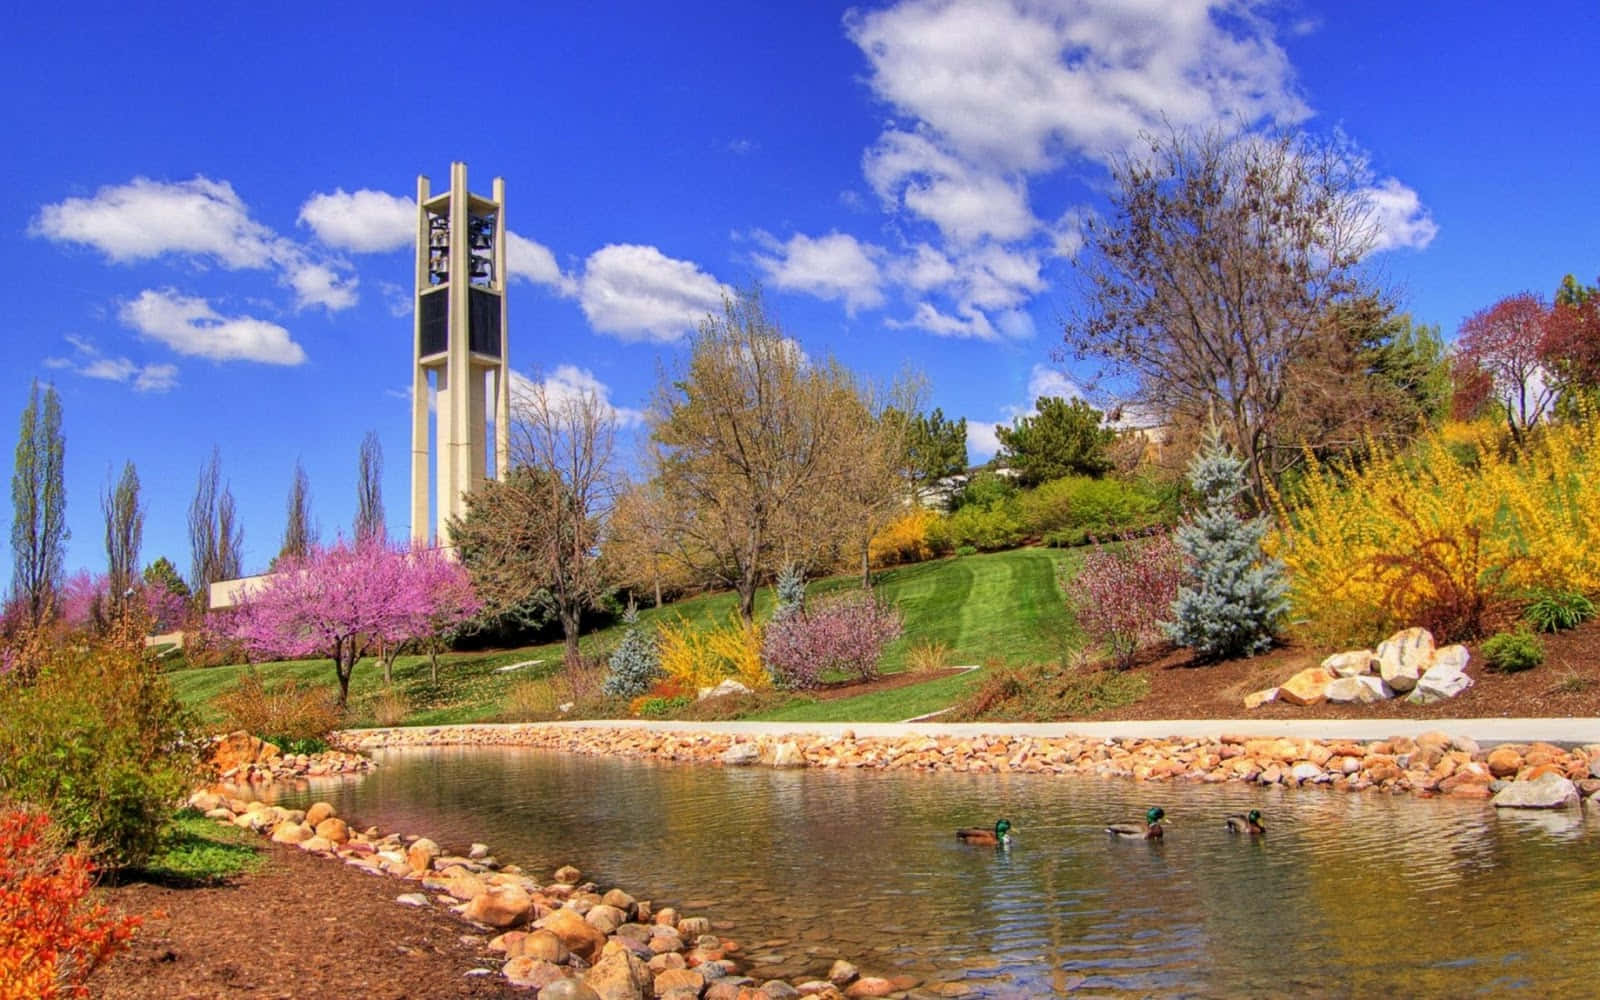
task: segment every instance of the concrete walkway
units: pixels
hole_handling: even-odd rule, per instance
[[[896,737],[921,734],[934,737],[983,735],[1051,737],[1084,737],[1097,739],[1164,738],[1214,739],[1228,733],[1254,737],[1280,737],[1374,741],[1396,736],[1414,736],[1434,729],[1471,738],[1481,744],[1546,742],[1577,745],[1600,744],[1600,718],[1579,718],[1375,720],[1186,720],[1044,723],[819,723],[797,722],[704,722],[632,720],[602,720],[544,723],[553,727],[636,728],[660,732],[687,732],[779,736],[786,734],[810,734],[836,736],[848,731],[859,737]],[[484,730],[519,727],[526,724],[478,724],[461,728]],[[454,726],[422,726],[417,729],[448,730]]]

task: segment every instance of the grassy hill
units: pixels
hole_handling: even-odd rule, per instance
[[[979,664],[995,660],[1014,665],[1060,659],[1078,640],[1056,581],[1058,567],[1075,565],[1078,555],[1072,550],[1020,549],[934,561],[890,570],[881,575],[878,593],[901,609],[906,634],[889,648],[881,667],[886,674],[904,670],[907,651],[920,641],[946,644],[952,665]],[[439,682],[431,683],[426,657],[401,657],[395,667],[396,687],[409,708],[402,721],[416,725],[510,720],[518,717],[517,705],[532,683],[552,675],[560,668],[561,644],[551,644],[514,650],[447,654],[440,658]],[[798,696],[753,718],[793,721],[893,721],[945,708],[978,680],[981,671],[857,697],[820,702]],[[209,723],[223,721],[212,699],[235,686],[244,666],[180,670],[168,675],[180,697]],[[640,611],[642,623],[680,617],[702,623],[723,622],[736,612],[733,594],[716,594]],[[352,725],[374,725],[374,698],[382,689],[381,672],[374,662],[358,664],[351,683]],[[304,685],[334,687],[331,661],[312,660],[257,664],[267,683],[292,677]],[[620,627],[584,635],[581,645],[586,655],[605,654],[621,640]],[[813,582],[807,591],[820,594],[855,586],[854,577],[835,577]],[[774,595],[769,587],[758,594],[757,617],[769,615]]]

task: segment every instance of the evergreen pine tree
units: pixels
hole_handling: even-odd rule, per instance
[[[636,607],[630,604],[623,618],[627,628],[622,641],[609,658],[609,672],[602,685],[603,692],[609,696],[631,698],[647,693],[659,673],[659,655],[654,634],[640,626]]]
[[[1202,658],[1213,659],[1260,653],[1272,645],[1275,629],[1287,606],[1283,564],[1265,557],[1261,544],[1269,527],[1265,515],[1246,519],[1238,509],[1239,498],[1246,490],[1245,464],[1223,444],[1214,426],[1190,466],[1187,478],[1202,500],[1202,507],[1177,528],[1175,542],[1191,562],[1189,585],[1181,587],[1171,609],[1175,620],[1162,626],[1171,641],[1194,649]]]
[[[772,621],[779,622],[803,613],[805,604],[805,579],[803,571],[798,566],[788,565],[781,570],[775,583],[776,601]]]

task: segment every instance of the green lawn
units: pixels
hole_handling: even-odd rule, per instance
[[[903,670],[907,650],[920,641],[945,643],[952,665],[983,664],[995,659],[1013,665],[1059,660],[1079,639],[1056,582],[1057,567],[1077,564],[1077,551],[1033,548],[940,560],[888,570],[878,578],[878,593],[901,609],[906,634],[888,649],[881,667],[886,674]],[[515,650],[441,655],[438,684],[430,682],[426,657],[400,657],[395,666],[396,685],[412,708],[403,721],[411,726],[490,721],[506,718],[513,689],[556,672],[562,659],[560,642]],[[881,721],[903,719],[947,707],[979,679],[981,671],[850,699],[815,703],[801,698],[758,717],[786,721]],[[179,670],[168,675],[181,699],[210,724],[223,721],[211,700],[235,684],[244,666]],[[736,596],[727,593],[694,598],[639,612],[643,624],[681,616],[697,623],[725,622],[735,611]],[[261,663],[256,666],[268,683],[291,677],[303,684],[332,687],[336,683],[330,660]],[[363,660],[354,671],[351,684],[352,726],[375,725],[371,700],[383,687],[378,665]],[[621,640],[620,626],[585,635],[581,644],[586,654],[604,654]],[[822,594],[855,586],[855,577],[841,576],[813,582],[810,593]],[[757,617],[770,613],[774,593],[767,587],[758,594]],[[527,661],[540,661],[505,673],[497,668]]]

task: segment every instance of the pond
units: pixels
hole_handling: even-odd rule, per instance
[[[364,779],[281,793],[286,806],[326,798],[357,825],[429,835],[451,850],[479,840],[541,879],[559,864],[576,864],[590,879],[710,918],[741,944],[752,975],[793,979],[822,975],[836,956],[854,961],[866,974],[915,976],[924,995],[1021,996],[1133,994],[1159,996],[1585,995],[1595,990],[1594,930],[1600,923],[1599,823],[1578,813],[1498,813],[1485,804],[1389,795],[1084,778],[697,767],[522,750],[448,748],[378,752],[380,767]],[[1169,814],[1165,842],[1115,841],[1102,833],[1106,821],[1136,819],[1157,803]],[[1008,851],[962,845],[952,835],[956,825],[990,825],[1001,815],[1015,823],[1016,841]],[[1259,840],[1228,834],[1222,816],[1260,808],[1270,832]]]

